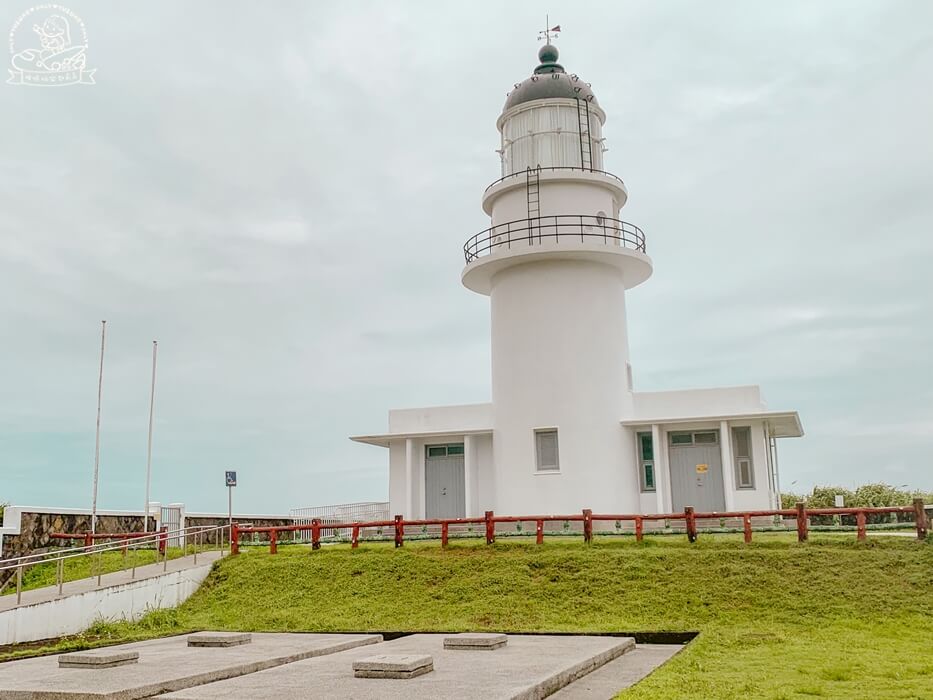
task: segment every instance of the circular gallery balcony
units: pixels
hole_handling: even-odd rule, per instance
[[[575,214],[532,217],[496,225],[472,236],[463,247],[466,265],[462,273],[462,282],[468,288],[479,293],[489,294],[492,278],[499,271],[511,266],[541,260],[588,260],[611,265],[622,271],[625,288],[634,287],[649,278],[653,269],[651,259],[646,253],[645,235],[640,228],[630,223],[604,216]]]

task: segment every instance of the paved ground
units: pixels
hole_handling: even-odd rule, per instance
[[[186,635],[112,647],[108,650],[135,650],[139,652],[139,663],[105,669],[59,668],[57,655],[0,664],[0,700],[135,700],[214,681],[228,679],[320,655],[330,654],[361,645],[373,645],[381,641],[381,635],[298,634],[273,634],[253,633],[251,644],[222,648],[188,648]],[[278,693],[272,692],[266,697],[278,697]]]
[[[195,566],[193,555],[168,560],[167,564],[163,563],[151,564],[135,568],[135,578],[130,569],[103,575],[99,586],[97,577],[86,578],[64,583],[62,595],[59,595],[57,585],[23,592],[21,605],[29,605],[48,602],[63,597],[129,583],[162,575],[167,572],[181,571]],[[218,550],[199,552],[197,559],[198,566],[215,561],[224,554]],[[0,613],[18,607],[15,593],[0,596]],[[127,557],[133,557],[131,552]],[[15,582],[8,585],[15,586]]]
[[[309,698],[403,700],[472,700],[480,697],[484,700],[542,698],[583,674],[609,661],[633,647],[631,638],[572,636],[520,635],[510,636],[506,647],[490,651],[444,650],[443,635],[412,635],[384,643],[293,663],[273,669],[229,680],[191,688],[160,697],[166,700],[303,700]],[[353,661],[378,654],[431,654],[435,671],[410,679],[384,679],[354,678]]]
[[[611,700],[620,691],[632,686],[683,649],[683,645],[652,644],[654,645],[639,645],[632,651],[610,662],[559,691],[550,697],[560,700]]]

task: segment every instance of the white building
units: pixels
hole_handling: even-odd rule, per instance
[[[558,50],[549,44],[539,51],[540,66],[510,93],[497,123],[501,136],[502,177],[487,188],[481,202],[492,226],[467,240],[462,282],[471,291],[491,297],[492,403],[390,410],[388,433],[351,439],[389,448],[391,511],[409,518],[476,516],[489,509],[504,515],[578,512],[585,507],[601,513],[672,512],[692,504],[699,512],[773,508],[780,500],[775,439],[803,435],[796,411],[768,411],[756,386],[653,392],[633,391],[626,316],[626,290],[645,282],[654,270],[641,229],[619,219],[628,195],[622,180],[604,170],[602,129],[607,117],[587,83],[558,64]]]

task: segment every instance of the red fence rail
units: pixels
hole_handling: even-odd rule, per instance
[[[241,534],[268,533],[270,553],[276,554],[280,532],[311,531],[312,549],[320,549],[322,531],[349,531],[352,548],[358,547],[361,529],[393,530],[395,547],[403,547],[405,527],[441,526],[441,546],[447,546],[450,525],[484,525],[486,544],[495,543],[495,524],[535,522],[536,544],[543,544],[544,524],[548,522],[582,522],[584,542],[592,542],[594,522],[633,522],[636,540],[643,540],[645,522],[662,521],[683,521],[689,542],[696,542],[698,535],[697,521],[705,520],[742,519],[744,540],[747,544],[752,541],[752,518],[770,517],[795,518],[798,542],[807,542],[810,516],[855,516],[858,541],[866,540],[866,522],[869,515],[900,513],[913,514],[917,538],[921,540],[926,538],[929,526],[922,499],[914,499],[912,506],[899,506],[868,508],[821,508],[807,509],[804,503],[797,503],[795,509],[786,509],[698,513],[690,506],[681,513],[651,514],[597,514],[588,508],[577,514],[561,515],[496,516],[492,511],[486,511],[483,517],[447,519],[428,519],[406,520],[399,514],[392,520],[345,523],[324,523],[314,518],[309,525],[242,527],[233,522],[231,537],[231,553],[236,554],[239,550],[239,539]]]

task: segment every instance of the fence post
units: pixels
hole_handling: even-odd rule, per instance
[[[584,541],[588,544],[592,542],[592,509],[583,509],[583,527]]]
[[[486,541],[487,545],[495,542],[495,532],[493,519],[494,515],[494,511],[485,511],[484,518],[485,516]]]
[[[446,521],[441,524],[441,540],[442,547],[446,547],[448,544],[448,524]]]
[[[18,606],[21,602],[22,588],[23,564],[20,563],[16,570],[16,601]]]
[[[866,515],[864,511],[858,511],[856,515],[857,531],[857,541],[865,541],[866,537]]]
[[[752,539],[752,535],[751,516],[747,513],[743,515],[743,523],[744,541],[746,544],[751,543]]]
[[[395,539],[395,547],[399,548],[403,546],[404,534],[403,519],[403,515],[397,515],[394,517]]]
[[[536,522],[536,544],[543,544],[543,520],[539,519]]]
[[[918,539],[921,540],[925,539],[927,536],[929,524],[928,524],[922,498],[914,498],[913,502],[917,535]]]
[[[277,531],[274,529],[270,531],[269,543],[270,541],[270,554],[277,554]]]
[[[805,542],[808,538],[808,522],[804,502],[796,502],[796,509],[797,513],[796,518],[797,524],[798,542]]]
[[[351,533],[351,548],[358,548],[359,531],[360,531],[359,525],[353,525]]]
[[[167,535],[168,527],[164,525],[160,528],[159,545],[159,552],[163,554],[163,555],[167,555]]]
[[[319,519],[314,518],[311,523],[312,525],[312,550],[318,550],[320,547],[320,523]]]
[[[688,539],[689,543],[695,543],[697,539],[697,534],[696,521],[694,513],[694,509],[691,505],[684,508],[685,516],[685,520]]]
[[[91,533],[86,533],[84,537],[84,546],[86,547],[90,547],[93,543],[93,537]]]
[[[635,534],[637,543],[643,541],[643,520],[639,515],[635,519]]]
[[[231,527],[230,534],[230,553],[233,555],[239,554],[239,528],[238,523],[234,522]]]

